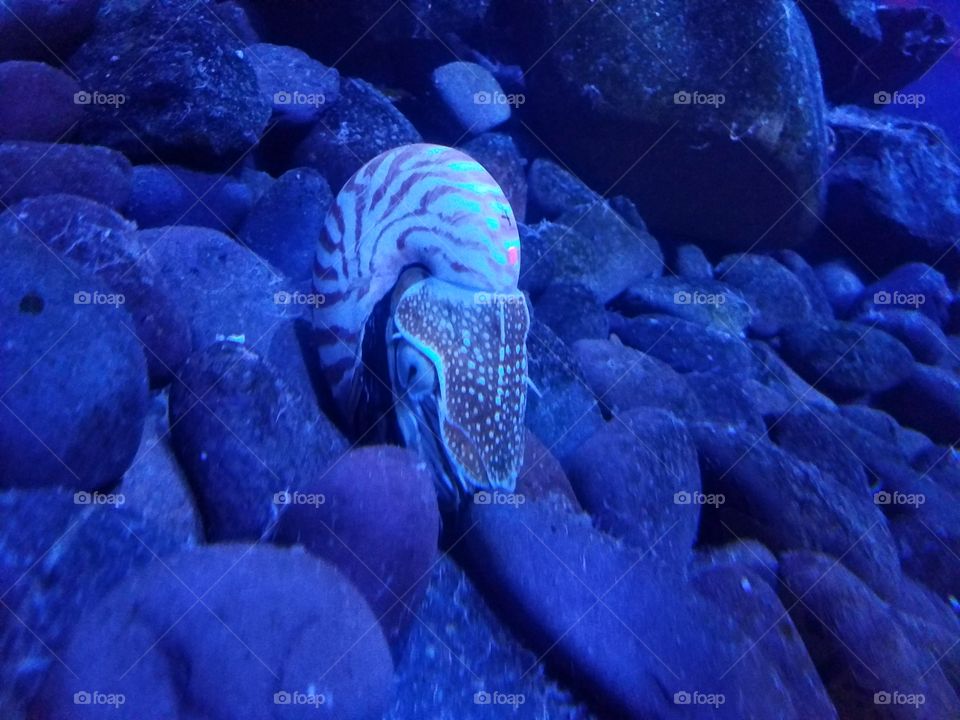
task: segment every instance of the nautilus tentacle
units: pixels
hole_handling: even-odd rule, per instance
[[[402,272],[412,267],[422,268],[426,277],[403,289],[392,308],[389,342],[398,341],[431,364],[436,375],[428,392],[407,395],[394,384],[402,435],[435,463],[445,482],[467,491],[478,488],[513,488],[522,457],[527,375],[525,343],[529,320],[526,304],[517,287],[520,259],[520,242],[513,212],[499,185],[480,164],[460,151],[438,145],[414,144],[388,151],[368,162],[344,185],[327,217],[319,242],[314,272],[315,290],[324,297],[314,314],[321,361],[335,399],[345,417],[351,414],[355,381],[363,364],[364,330],[378,303],[394,291]],[[391,373],[397,373],[395,356],[391,356]]]

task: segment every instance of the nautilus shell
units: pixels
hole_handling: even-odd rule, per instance
[[[329,213],[319,241],[314,272],[315,289],[325,300],[315,306],[314,317],[321,361],[343,422],[349,425],[363,400],[357,381],[376,359],[363,354],[373,346],[386,353],[390,389],[401,437],[434,465],[442,488],[456,495],[484,489],[513,491],[523,455],[527,376],[526,339],[530,321],[526,301],[517,287],[521,247],[514,214],[499,185],[479,163],[458,150],[437,145],[417,144],[393,149],[369,161],[344,185]],[[383,338],[365,338],[374,310],[389,302],[389,318]]]

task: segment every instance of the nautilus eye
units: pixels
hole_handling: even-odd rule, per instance
[[[395,369],[396,376],[395,381],[399,392],[408,396],[412,399],[417,399],[434,391],[436,377],[436,371],[430,360],[414,347],[402,341],[397,349]]]

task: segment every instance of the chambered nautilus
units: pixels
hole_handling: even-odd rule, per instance
[[[520,263],[520,243],[515,216],[500,186],[478,162],[456,149],[431,144],[413,144],[390,150],[369,161],[346,182],[332,206],[319,240],[314,271],[314,286],[325,302],[315,305],[314,318],[321,362],[343,424],[354,426],[371,391],[369,373],[380,357],[385,377],[377,381],[387,387],[401,438],[408,447],[416,448],[435,468],[441,488],[455,496],[485,489],[513,492],[523,456],[527,377],[526,338],[530,319],[523,294],[517,288]],[[379,308],[384,320],[378,325],[373,319]]]

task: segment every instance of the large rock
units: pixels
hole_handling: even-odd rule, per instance
[[[750,348],[739,338],[725,331],[693,322],[663,315],[644,315],[613,324],[612,331],[618,335],[626,345],[633,347],[666,363],[679,372],[708,371],[718,370],[731,375],[739,375],[749,371],[752,360]]]
[[[477,134],[489,131],[510,119],[511,107],[507,96],[491,72],[486,68],[475,63],[456,61],[441,66],[435,69],[432,75],[433,87],[445,111],[452,119],[457,133]]]
[[[107,148],[22,141],[0,143],[0,201],[8,205],[21,199],[59,193],[69,193],[86,197],[118,210],[123,210],[131,192],[132,172],[130,164],[124,156]]]
[[[313,417],[309,404],[292,392],[269,364],[239,343],[216,343],[189,357],[170,393],[170,423],[174,448],[193,485],[209,540],[242,539],[256,540],[272,530],[286,493],[298,491],[347,448],[344,440],[324,416]]]
[[[793,273],[803,286],[810,304],[811,312],[816,316],[832,318],[834,315],[831,303],[815,270],[806,259],[794,250],[786,249],[777,252],[774,258]]]
[[[948,460],[945,465],[951,467],[954,463],[937,448],[932,441],[920,432],[902,427],[892,416],[881,410],[863,405],[848,405],[840,408],[842,417],[865,432],[877,436],[885,442],[892,443],[892,451],[900,454],[905,461],[926,472],[938,465],[941,459]],[[863,458],[867,463],[870,459],[869,455]]]
[[[766,387],[780,396],[784,404],[777,414],[784,412],[799,402],[808,407],[818,407],[836,411],[836,403],[801,377],[765,342],[756,340],[750,343],[754,361],[753,374]]]
[[[605,202],[571,207],[558,218],[557,223],[578,232],[563,235],[546,253],[556,254],[553,263],[555,279],[576,280],[592,290],[601,301],[608,302],[635,281],[658,277],[663,274],[664,266],[663,256],[658,243],[645,229],[633,226]]]
[[[890,416],[878,410],[864,406],[851,405],[840,408],[840,412],[815,409],[816,418],[804,417],[802,422],[786,431],[792,438],[784,440],[782,435],[774,433],[777,443],[785,442],[792,452],[824,469],[826,476],[854,478],[858,474],[851,464],[862,463],[875,503],[877,491],[914,493],[921,476],[911,465],[911,459],[917,452],[910,444],[916,445],[918,439],[925,447],[936,448],[929,439],[919,433],[902,427]],[[834,438],[824,443],[815,438],[821,433],[814,426],[819,425]],[[864,486],[858,482],[849,487],[858,492],[863,492]],[[926,473],[930,466],[918,467],[919,473]],[[842,450],[835,443],[842,443]]]
[[[714,279],[713,266],[701,248],[692,244],[683,244],[674,248],[674,254],[671,266],[678,276],[690,280]]]
[[[629,317],[647,313],[662,313],[706,325],[711,325],[734,335],[742,335],[754,319],[754,310],[741,294],[727,284],[708,279],[691,280],[669,276],[634,282],[610,304],[613,309]]]
[[[796,406],[777,419],[770,429],[770,436],[778,446],[805,462],[815,465],[824,476],[858,494],[865,494],[870,491],[864,461],[850,445],[857,445],[854,441],[846,439],[837,428],[844,421],[832,420],[819,412]]]
[[[542,668],[533,652],[524,646],[489,606],[476,586],[458,565],[447,556],[441,556],[431,575],[424,602],[417,612],[419,622],[413,626],[404,654],[397,664],[394,701],[384,720],[409,720],[413,718],[433,718],[437,720],[455,720],[509,711],[512,720],[536,720],[545,716],[558,720],[579,720],[588,716],[586,707]],[[495,692],[498,708],[493,708]]]
[[[82,618],[62,652],[63,662],[50,674],[33,710],[39,720],[78,717],[76,697],[86,698],[82,715],[90,718],[203,717],[212,720],[254,720],[315,717],[327,708],[336,708],[336,716],[351,720],[379,719],[387,708],[393,667],[384,638],[376,626],[376,619],[356,589],[337,570],[301,551],[261,546],[225,545],[187,550],[160,560],[130,577]]]
[[[567,273],[565,278],[561,266],[562,255],[571,248],[587,247],[587,240],[577,230],[551,221],[544,220],[534,225],[520,224],[518,228],[522,247],[520,277],[517,286],[529,295],[535,303],[546,289],[555,279],[561,282],[572,282],[583,286],[582,281],[578,280],[575,273]]]
[[[118,481],[136,453],[146,413],[147,373],[143,350],[131,327],[132,320],[117,296],[76,266],[62,261],[32,235],[0,231],[0,345],[3,356],[0,372],[0,485],[29,487],[63,485],[77,489],[97,489]]]
[[[535,319],[531,323],[527,341],[528,361],[528,373],[535,387],[530,389],[527,394],[526,424],[565,468],[568,461],[575,457],[578,447],[602,425],[603,421],[597,402],[584,380],[578,361],[561,339],[547,326]]]
[[[239,232],[241,242],[297,282],[312,278],[316,245],[333,198],[329,185],[320,173],[309,168],[297,168],[284,173],[259,199],[248,215]]]
[[[919,430],[936,442],[950,444],[960,442],[960,381],[954,372],[922,365],[915,365],[912,372],[900,383],[878,398],[878,404],[904,425]]]
[[[306,398],[315,398],[298,338],[296,323],[309,309],[314,296],[301,292],[298,284],[293,283],[252,252],[223,234],[210,229],[185,226],[171,226],[137,232],[138,242],[148,249],[146,257],[158,267],[161,275],[169,285],[177,288],[182,310],[187,316],[193,350],[200,350],[219,340],[229,339],[238,340],[271,362],[291,389]]]
[[[43,63],[26,61],[0,62],[0,141],[21,140],[55,142],[62,139],[83,116],[83,108],[76,102],[75,93],[81,91],[78,83],[66,73]]]
[[[935,322],[919,311],[894,307],[881,309],[877,309],[860,314],[855,320],[861,324],[876,327],[886,332],[900,341],[910,350],[916,360],[923,363],[934,365],[945,359],[949,360],[948,356],[952,351],[947,337]]]
[[[8,0],[0,5],[0,60],[28,58],[39,58],[61,63],[60,58],[65,57],[78,45],[92,28],[101,0],[74,0],[70,2],[61,2],[57,0]]]
[[[186,225],[210,227],[225,233],[234,232],[249,211],[254,201],[252,189],[240,179],[225,175],[193,171],[186,168],[167,165],[142,165],[134,167],[132,191],[126,214],[142,228],[148,228],[172,225]]]
[[[691,583],[696,592],[713,606],[732,629],[743,633],[754,645],[737,659],[738,673],[745,678],[753,676],[773,676],[785,696],[783,704],[777,706],[776,717],[784,718],[793,715],[807,719],[836,720],[837,713],[790,615],[775,593],[776,578],[768,582],[766,574],[738,564],[721,564],[698,571]],[[763,701],[757,700],[755,712],[767,717],[771,716],[770,707],[763,708]],[[762,556],[751,556],[750,560],[757,565]],[[758,552],[744,542],[749,553]]]
[[[293,162],[298,166],[311,167],[321,172],[336,193],[361,166],[381,153],[398,146],[420,142],[421,136],[407,118],[397,110],[386,96],[369,83],[358,79],[347,79],[341,83],[341,96],[296,148],[293,154]]]
[[[758,434],[745,431],[730,432],[724,427],[705,423],[691,427],[700,457],[704,493],[725,496],[725,502],[704,515],[701,524],[701,537],[729,541],[731,536],[756,538],[778,553],[794,550],[809,549],[834,555],[886,599],[897,597],[900,568],[895,544],[883,515],[868,493],[855,492],[819,472],[816,467],[801,461]]]
[[[183,546],[199,544],[204,538],[203,526],[188,479],[173,450],[169,430],[168,397],[166,393],[158,393],[152,397],[139,448],[116,493],[123,496],[125,508],[143,517],[146,522],[161,528]]]
[[[951,306],[955,297],[943,273],[928,264],[917,262],[910,262],[895,269],[872,283],[864,289],[857,307],[862,311],[880,310],[893,308],[912,309],[920,311],[941,327],[947,326],[952,313]]]
[[[684,378],[693,396],[697,398],[697,408],[680,414],[681,419],[692,423],[706,421],[726,426],[730,428],[736,427],[762,433],[765,429],[764,417],[777,414],[782,402],[780,395],[753,378],[733,375],[720,371],[688,372]]]
[[[728,621],[729,611],[718,613],[714,602],[698,595],[684,577],[683,569],[662,567],[593,528],[588,519],[555,503],[529,502],[516,506],[501,504],[472,505],[469,516],[471,530],[463,539],[469,572],[517,633],[601,715],[620,718],[679,717],[728,718],[769,717],[770,707],[778,708],[778,717],[796,719],[809,717],[809,702],[823,709],[822,688],[815,696],[816,679],[798,645],[791,643],[794,652],[768,656],[777,643],[758,644],[762,630]],[[780,624],[785,614],[773,598],[763,617],[789,635],[791,626]]]
[[[244,5],[243,0],[224,0],[217,3],[213,8],[216,15],[232,33],[238,37],[245,44],[249,46],[259,42],[259,37],[251,22],[247,9]]]
[[[786,553],[781,562],[781,594],[842,717],[873,717],[894,720],[919,717],[932,719],[958,716],[960,712],[960,702],[938,665],[938,659],[927,648],[915,646],[904,633],[890,608],[855,576],[833,558],[814,553]]]
[[[523,462],[517,480],[516,495],[523,495],[525,500],[536,500],[552,497],[558,498],[569,507],[576,510],[581,510],[579,502],[561,465],[544,444],[528,429],[525,434]]]
[[[960,549],[960,495],[946,483],[938,481],[926,474],[908,472],[899,475],[894,483],[885,484],[883,490],[875,494],[875,500],[888,516],[893,534],[897,541],[905,572],[932,590],[941,599],[955,598],[960,591],[960,565],[957,561],[957,554]]]
[[[796,323],[785,328],[781,337],[783,357],[804,379],[838,399],[848,399],[872,393],[882,392],[895,386],[913,371],[914,362],[909,350],[902,343],[883,331],[874,327],[838,321]]]
[[[716,498],[706,498],[702,492],[696,449],[682,423],[669,413],[651,408],[643,408],[618,415],[582,445],[576,459],[570,463],[570,480],[579,501],[595,520],[597,527],[659,562],[681,565],[688,563],[696,538],[701,505]]]
[[[256,144],[270,117],[271,106],[260,92],[254,70],[244,58],[242,42],[228,31],[206,3],[194,3],[187,0],[155,0],[122,12],[102,14],[91,38],[70,58],[70,65],[79,76],[82,89],[92,96],[80,134],[89,141],[119,149],[132,158],[218,162],[241,156]]]
[[[876,3],[871,0],[807,0],[799,5],[807,17],[821,63],[825,93],[833,104],[851,103],[868,104],[873,102],[876,92],[892,93],[922,76],[950,50],[953,40],[944,20],[929,9]]]
[[[770,0],[744,5],[717,7],[717,3],[633,0],[618,3],[615,10],[584,0],[556,3],[527,0],[528,13],[520,21],[528,30],[530,109],[539,113],[544,136],[592,186],[608,192],[611,186],[633,198],[655,235],[689,239],[713,248],[744,249],[759,243],[766,246],[795,244],[815,227],[820,205],[818,182],[826,165],[827,141],[819,66],[807,24],[796,5],[788,0]]]
[[[583,339],[574,343],[572,349],[578,360],[585,380],[605,411],[617,415],[639,407],[655,407],[669,410],[680,416],[695,416],[699,411],[699,404],[683,376],[678,373],[665,363],[640,351],[612,340],[600,339]]]
[[[258,43],[245,47],[244,53],[255,71],[261,92],[271,105],[274,118],[283,122],[296,125],[312,123],[339,97],[340,81],[339,72],[320,63],[301,51],[287,46]]]
[[[0,524],[5,530],[0,536],[0,584],[3,588],[3,612],[0,616],[0,672],[5,680],[0,687],[0,713],[12,720],[26,718],[25,707],[39,691],[46,675],[61,661],[57,652],[91,608],[134,570],[177,549],[179,543],[166,528],[141,518],[127,503],[122,491],[91,493],[48,489],[40,490],[10,490],[0,493]],[[62,717],[78,717],[68,713]]]
[[[837,160],[828,177],[829,188],[826,222],[833,232],[822,236],[832,254],[850,252],[875,273],[884,273],[903,261],[920,260],[957,270],[960,259],[953,244],[960,231],[960,161],[941,138],[942,131],[927,124],[851,107],[840,107],[831,111],[830,122],[837,139]]]
[[[844,261],[833,261],[816,266],[815,272],[837,318],[844,318],[853,309],[863,293],[864,283],[854,270]]]
[[[785,324],[803,321],[810,318],[813,313],[810,300],[803,285],[794,273],[772,258],[755,254],[745,253],[724,258],[715,268],[716,278],[739,291],[755,311],[750,323],[751,331],[760,336],[767,337],[778,334]]]
[[[123,298],[123,306],[132,314],[132,326],[143,348],[152,385],[162,385],[171,379],[190,351],[190,336],[186,318],[180,306],[180,298],[174,288],[166,282],[158,269],[145,255],[149,247],[140,244],[133,224],[103,205],[79,196],[57,194],[22,200],[0,216],[0,233],[18,234],[28,241],[38,240],[59,256],[74,263]],[[92,292],[92,288],[78,287],[81,292]]]
[[[752,539],[739,539],[732,542],[722,545],[704,547],[696,553],[692,567],[697,571],[709,568],[724,567],[750,571],[760,577],[771,587],[776,587],[778,562],[777,558],[772,551],[760,542]]]
[[[309,552],[328,561],[340,569],[364,595],[379,621],[388,642],[395,646],[401,641],[417,613],[436,557],[440,521],[433,472],[413,451],[389,446],[372,446],[349,451],[328,469],[309,478],[299,492],[286,493],[277,532],[277,540],[304,545]]]
[[[531,163],[528,174],[532,220],[543,219],[554,220],[571,208],[578,205],[588,205],[601,201],[600,196],[588,187],[567,169],[547,158],[537,158]]]
[[[608,337],[610,330],[608,314],[604,306],[589,289],[577,283],[557,282],[549,286],[538,299],[535,305],[535,311],[538,319],[553,330],[565,343],[570,344],[584,338],[602,339]]]

